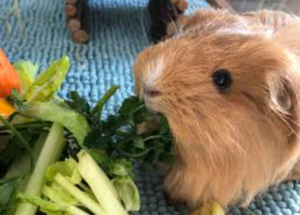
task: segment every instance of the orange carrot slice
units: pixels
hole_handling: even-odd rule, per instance
[[[5,98],[10,95],[11,95],[12,90],[15,89],[18,91],[20,90],[19,77],[17,72],[12,65],[6,55],[2,49],[0,49],[0,98]]]

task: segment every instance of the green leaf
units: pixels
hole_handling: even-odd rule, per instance
[[[113,179],[112,182],[118,193],[127,211],[139,211],[140,209],[140,197],[138,189],[133,181],[130,177],[117,177]]]
[[[38,71],[38,65],[33,63],[29,61],[20,61],[18,62],[17,62],[13,65],[14,67],[17,71],[19,75],[20,86],[21,90],[21,95],[27,94],[26,93],[28,88],[31,86],[35,79],[36,75]]]
[[[31,116],[41,119],[41,120],[55,122],[61,125],[70,131],[74,136],[77,140],[80,145],[82,145],[86,136],[90,132],[90,128],[86,118],[77,112],[67,107],[67,105],[63,103],[45,102],[38,102],[28,106],[24,113]]]
[[[77,163],[73,158],[69,158],[64,161],[59,161],[51,165],[47,168],[45,176],[48,181],[54,181],[54,178],[57,173],[59,173],[66,177],[71,182],[74,184],[78,184],[81,182],[82,178],[77,168]]]
[[[70,94],[70,99],[64,102],[69,105],[69,107],[81,114],[87,117],[91,117],[90,109],[91,109],[89,104],[86,100],[79,96],[79,94],[75,91],[71,91]]]
[[[123,158],[124,159],[114,159],[114,160],[111,166],[111,174],[114,176],[131,176],[133,175],[132,168],[132,162],[127,159]]]
[[[33,161],[34,163],[34,155],[33,151],[28,143],[23,137],[14,127],[14,126],[3,117],[0,114],[0,120],[4,125],[8,127],[11,132],[19,139],[20,143],[22,143],[23,146],[26,150],[30,156],[31,168],[32,171],[34,166],[34,165]]]
[[[63,56],[62,58],[58,60],[53,62],[47,69],[38,75],[35,81],[28,89],[24,97],[29,103],[32,102],[44,102],[51,101],[54,97],[61,86],[65,78],[70,66],[69,58],[67,56]]]
[[[112,86],[102,97],[97,103],[94,108],[93,108],[91,112],[92,114],[92,115],[96,116],[101,117],[102,111],[104,106],[107,102],[114,94],[118,89],[120,87],[116,86]]]
[[[15,203],[14,197],[16,193],[19,186],[20,181],[22,177],[20,176],[21,177],[17,177],[6,179],[0,180],[0,214],[10,214],[9,211],[14,207]]]
[[[144,149],[145,147],[144,141],[142,137],[138,136],[133,139],[133,143],[134,147],[141,149]]]
[[[69,203],[59,202],[52,202],[38,197],[33,195],[20,193],[18,196],[18,199],[20,199],[24,202],[27,202],[35,205],[40,207],[40,211],[48,215],[88,215],[88,213],[87,213],[73,205],[67,204]]]
[[[119,110],[119,114],[122,115],[127,116],[131,114],[135,111],[136,111],[142,106],[144,105],[140,102],[140,101],[138,97],[133,96],[128,98],[123,101],[122,105]]]

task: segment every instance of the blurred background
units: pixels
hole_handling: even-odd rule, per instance
[[[283,10],[284,11],[294,13],[298,15],[300,15],[300,1],[298,0],[227,0],[233,7],[233,8],[239,12],[249,11],[250,10],[269,9]]]

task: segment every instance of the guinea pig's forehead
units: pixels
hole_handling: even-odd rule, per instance
[[[150,86],[156,83],[160,78],[166,68],[167,60],[165,56],[163,55],[159,55],[148,62],[144,69],[145,74],[144,79],[145,84],[149,85]]]

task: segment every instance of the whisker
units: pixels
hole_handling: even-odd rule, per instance
[[[291,127],[287,121],[287,120],[282,114],[278,113],[274,110],[272,110],[273,112],[277,114],[277,115],[283,122],[291,131],[296,137],[299,141],[300,139],[300,138],[296,131]],[[299,128],[300,127],[296,122],[295,126],[296,124]]]
[[[296,14],[291,8],[286,5],[287,1],[288,0],[282,0],[282,2],[280,3],[276,3],[272,4],[272,5],[271,9],[274,10],[278,9],[285,10],[287,11],[285,12],[292,14],[292,15],[296,15]]]
[[[143,36],[143,38],[145,42],[147,47],[149,46],[149,43],[147,35],[145,26],[143,21],[144,19],[143,13],[142,12],[140,18],[141,25]]]
[[[175,35],[180,33],[180,32],[177,26],[175,21],[174,20],[170,15],[169,13],[168,15],[169,17],[173,26],[174,26],[175,31]]]

